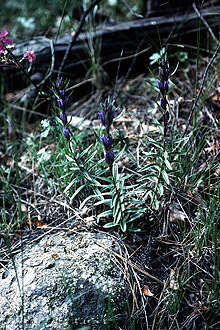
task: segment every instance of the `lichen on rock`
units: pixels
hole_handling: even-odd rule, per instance
[[[113,238],[104,233],[73,233],[59,232],[52,236],[46,235],[39,243],[34,242],[24,246],[22,251],[17,254],[14,259],[16,270],[11,262],[6,270],[2,269],[0,273],[0,329],[12,330],[27,329],[35,329],[40,326],[44,329],[50,330],[55,329],[75,329],[85,324],[94,329],[102,329],[102,325],[106,323],[105,317],[109,300],[114,313],[122,313],[125,305],[127,288],[123,279],[123,275],[115,265],[113,261],[114,257],[100,246],[112,248],[115,242]]]

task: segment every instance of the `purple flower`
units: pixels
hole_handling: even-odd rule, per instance
[[[164,80],[168,81],[170,69],[169,68],[165,68],[164,71]]]
[[[100,119],[101,124],[105,127],[106,127],[106,123],[105,116],[104,112],[98,112],[98,115]]]
[[[113,106],[110,102],[108,98],[107,97],[103,103],[100,103],[100,105],[103,109],[105,112],[112,111],[113,110]]]
[[[168,122],[170,115],[169,116],[169,111],[166,111],[165,116],[164,114],[164,119],[166,123]]]
[[[111,149],[111,151],[105,153],[105,160],[108,165],[112,165],[114,160],[114,153]]]
[[[162,94],[164,92],[164,88],[163,84],[159,79],[158,83],[158,87]]]
[[[64,98],[65,94],[65,90],[63,89],[59,89],[59,93],[62,98]]]
[[[109,150],[111,148],[112,142],[112,138],[111,136],[107,137],[103,135],[100,137],[103,144],[106,150]]]
[[[165,93],[167,93],[169,88],[169,86],[168,81],[164,81],[164,89]]]
[[[159,66],[159,77],[161,80],[162,76],[162,68],[163,67]]]
[[[69,142],[70,138],[70,134],[69,129],[65,127],[63,132],[64,132],[65,139],[66,138]]]
[[[112,123],[115,115],[115,113],[111,110],[110,112],[109,110],[107,114],[109,115],[107,115],[108,119],[108,124],[110,127]]]
[[[65,112],[62,112],[60,116],[60,118],[64,125],[68,124],[67,123],[67,116]]]
[[[161,108],[164,108],[162,109],[166,110],[167,102],[165,98],[161,98],[160,100],[160,104]]]
[[[67,96],[66,97],[62,98],[64,97],[58,97],[57,100],[58,107],[63,110],[65,109],[67,105],[69,100]]]
[[[59,108],[63,109],[63,102],[62,98],[57,98],[57,103]]]

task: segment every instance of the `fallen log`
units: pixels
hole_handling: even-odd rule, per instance
[[[147,59],[152,52],[157,52],[166,41],[170,35],[169,44],[176,43],[196,45],[196,35],[198,31],[208,33],[206,27],[195,12],[192,12],[173,17],[162,17],[148,18],[135,21],[121,23],[111,26],[104,25],[98,30],[91,32],[81,33],[76,42],[71,49],[70,54],[63,68],[64,73],[73,80],[77,78],[84,77],[92,65],[91,56],[91,45],[96,52],[99,59],[99,63],[110,76],[115,76],[116,74],[119,61],[121,61],[120,70],[126,72],[133,61],[134,66],[133,70],[141,71],[146,71]],[[33,66],[32,73],[38,72],[44,75],[43,83],[50,77],[54,77],[59,67],[67,47],[71,40],[71,35],[67,34],[55,41],[44,37],[38,37],[31,40],[18,43],[14,52],[15,57],[19,59],[27,49],[33,50],[37,57],[36,61]],[[1,68],[1,76],[3,76],[8,90],[25,87],[23,86],[28,82],[24,80],[21,84],[22,72],[14,67]],[[216,6],[218,7],[201,10],[201,15],[209,25],[215,33],[219,30],[220,6]],[[141,53],[135,57],[135,64],[133,55]],[[141,52],[147,48],[148,52]]]

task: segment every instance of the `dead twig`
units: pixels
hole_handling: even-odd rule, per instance
[[[194,10],[203,23],[205,25],[213,39],[217,42],[215,43],[218,43],[218,39],[215,36],[211,28],[207,22],[201,14],[197,8],[195,3],[194,2],[192,6]]]
[[[127,261],[128,264],[135,269],[141,273],[147,276],[157,282],[163,285],[164,285],[164,282],[160,280],[154,276],[143,270],[139,267],[130,261]],[[115,256],[119,258],[125,262],[125,258],[120,255],[119,254],[104,246],[99,243],[96,243],[104,249],[111,253]]]
[[[94,0],[85,11],[83,14],[79,24],[75,33],[70,42],[66,50],[62,61],[58,71],[58,76],[57,80],[59,80],[60,75],[66,62],[69,55],[70,51],[81,31],[84,24],[84,22],[86,17],[90,12],[98,3],[102,1],[103,0]]]
[[[189,119],[188,117],[188,122],[185,129],[183,136],[183,138],[186,134],[188,130],[189,125],[196,108],[198,103],[198,101],[202,93],[202,91],[204,87],[205,81],[207,77],[208,72],[210,67],[214,61],[219,51],[220,47],[220,40],[215,51],[207,66],[203,76],[201,87],[200,86],[199,92],[196,97],[195,101],[191,109]]]

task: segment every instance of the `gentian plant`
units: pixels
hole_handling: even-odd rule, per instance
[[[139,177],[136,181],[141,185],[137,188],[140,193],[144,193],[142,200],[149,201],[150,209],[158,210],[162,204],[165,193],[165,191],[171,191],[171,178],[173,177],[176,170],[175,165],[177,163],[176,159],[179,157],[190,137],[190,136],[184,138],[176,137],[171,134],[168,137],[168,130],[171,110],[170,112],[169,97],[168,99],[170,80],[171,75],[166,53],[162,53],[161,57],[159,60],[159,71],[157,85],[157,91],[159,94],[160,101],[158,107],[162,114],[162,121],[160,120],[154,119],[155,131],[145,134],[147,137],[142,139],[143,152],[138,172]]]
[[[137,212],[136,204],[141,204],[141,202],[136,200],[131,200],[130,197],[131,192],[134,188],[134,184],[126,187],[125,183],[132,175],[126,175],[126,176],[119,172],[117,161],[118,158],[124,154],[124,150],[120,150],[117,156],[115,158],[115,152],[112,150],[113,148],[114,141],[110,132],[112,123],[118,109],[115,106],[114,101],[109,96],[100,106],[101,110],[98,114],[102,128],[100,140],[104,148],[105,161],[109,168],[109,175],[103,179],[107,184],[102,184],[99,188],[100,194],[95,197],[100,200],[95,205],[97,206],[103,204],[108,205],[109,210],[103,212],[98,215],[98,220],[105,218],[113,219],[111,220],[103,226],[107,228],[118,226],[124,233],[128,228],[128,224],[144,214],[143,208]],[[108,199],[104,197],[108,195]]]
[[[110,170],[112,169],[112,165],[114,160],[114,152],[115,151],[111,150],[112,144],[112,137],[110,134],[110,128],[112,124],[113,120],[115,116],[115,112],[113,109],[113,105],[111,102],[110,98],[109,98],[104,101],[105,102],[100,104],[101,108],[101,110],[98,114],[102,125],[104,130],[104,134],[102,135],[101,136],[101,140],[105,150],[105,159],[106,163],[110,166]]]
[[[169,118],[169,112],[167,109],[168,104],[167,97],[168,92],[169,88],[169,84],[168,79],[169,81],[169,76],[170,70],[168,66],[168,62],[167,61],[162,59],[160,62],[159,69],[159,74],[158,87],[160,91],[161,95],[160,102],[160,106],[163,112],[163,117],[164,133],[164,137],[166,137],[167,130]]]
[[[63,129],[63,133],[67,141],[71,140],[70,139],[70,132],[68,127],[66,126],[68,125],[66,111],[67,106],[69,101],[69,97],[66,94],[66,90],[64,82],[62,77],[61,77],[58,82],[55,86],[56,94],[56,98],[57,104],[60,114],[60,118],[64,127]]]

